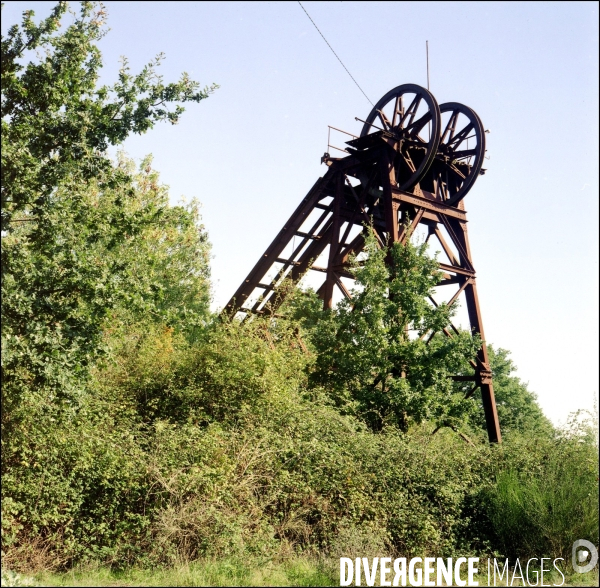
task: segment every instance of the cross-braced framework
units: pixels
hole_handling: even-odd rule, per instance
[[[360,137],[347,142],[347,157],[335,158],[326,153],[322,160],[330,169],[313,186],[223,310],[229,315],[244,318],[254,314],[273,314],[285,298],[284,280],[297,282],[310,271],[322,275],[318,292],[326,308],[332,308],[336,291],[351,299],[348,281],[353,279],[349,263],[351,257],[364,249],[366,232],[371,230],[380,246],[406,241],[420,226],[427,230],[427,239],[436,238],[444,257],[439,263],[442,279],[437,290],[453,288],[446,301],[449,305],[461,298],[465,301],[471,332],[485,340],[476,284],[476,275],[467,234],[467,214],[462,200],[480,174],[485,153],[485,134],[480,120],[473,110],[456,102],[439,105],[427,90],[417,85],[408,84],[392,89],[375,106],[366,120]],[[480,387],[489,439],[500,443],[501,436],[487,351],[484,343],[472,361],[473,375],[456,375],[454,380],[473,384],[466,393],[469,397]],[[442,332],[450,338],[459,330],[451,322]]]

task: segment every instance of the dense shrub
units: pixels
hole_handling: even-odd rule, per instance
[[[129,555],[122,552],[137,548],[132,543],[138,542],[150,520],[144,515],[148,478],[140,438],[134,422],[122,416],[119,405],[102,403],[96,399],[84,402],[76,412],[60,415],[41,398],[36,404],[31,400],[19,408],[23,414],[18,428],[11,433],[11,443],[5,443],[3,462],[2,541],[9,562],[15,558],[22,564],[31,559],[41,558],[46,566],[62,566],[83,558],[128,559]]]
[[[553,558],[562,557],[569,562],[573,542],[578,539],[585,539],[598,546],[599,540],[598,448],[590,421],[573,424],[554,438],[550,438],[530,433],[513,439],[504,446],[501,460],[497,467],[495,483],[485,494],[484,504],[493,528],[493,542],[497,550],[509,557],[527,557],[531,554],[541,554]]]
[[[563,553],[573,533],[593,538],[597,523],[593,442],[576,436],[533,438],[516,434],[501,447],[488,446],[483,436],[468,440],[446,427],[436,432],[433,422],[412,426],[406,434],[391,425],[375,432],[357,416],[341,414],[326,392],[309,386],[308,373],[315,357],[298,340],[294,326],[280,320],[269,332],[267,322],[255,321],[251,324],[217,323],[198,341],[191,342],[164,326],[130,331],[129,341],[114,350],[114,361],[98,367],[84,403],[70,414],[55,415],[42,400],[25,408],[18,450],[4,456],[8,466],[3,481],[3,548],[13,569],[32,567],[35,556],[48,568],[93,558],[119,566],[139,562],[159,564],[208,556],[273,557],[294,551],[338,554],[369,544],[372,551],[408,555],[498,552],[508,555]]]

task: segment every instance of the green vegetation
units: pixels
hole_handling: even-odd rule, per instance
[[[3,586],[165,586],[334,586],[339,583],[332,567],[324,563],[304,557],[299,557],[281,563],[265,562],[259,567],[253,562],[242,561],[234,558],[200,561],[171,568],[151,569],[132,568],[125,570],[112,570],[90,565],[61,574],[41,573],[36,579],[12,573],[3,578]]]
[[[593,428],[573,422],[569,427],[553,436],[522,435],[506,444],[506,465],[496,472],[495,483],[488,491],[487,505],[488,513],[497,537],[496,548],[506,556],[523,558],[533,553],[554,553],[568,561],[571,556],[571,546],[578,538],[585,537],[596,538],[598,531],[598,455],[590,452],[589,448],[595,445]]]
[[[143,568],[111,569],[93,564],[86,564],[62,573],[42,572],[33,577],[11,572],[3,572],[2,586],[192,586],[339,586],[339,561],[327,558],[311,558],[304,556],[296,556],[277,562],[267,562],[241,561],[237,558],[204,559],[172,567],[141,569]],[[588,574],[564,574],[564,578],[556,571],[544,574],[544,585],[581,586],[598,586],[598,570]],[[487,585],[487,562],[481,559],[479,574],[474,577],[481,587]],[[503,579],[496,578],[496,586],[523,586],[518,578],[511,584],[512,577],[505,574]],[[378,577],[374,585],[380,586]],[[533,572],[531,580],[535,582]]]
[[[317,317],[312,313],[306,336],[315,345],[316,359],[310,378],[311,384],[325,388],[340,409],[361,418],[376,432],[390,425],[407,432],[409,424],[430,420],[441,426],[458,424],[475,406],[453,382],[449,377],[468,369],[468,359],[474,357],[481,342],[464,332],[451,339],[438,334],[448,324],[455,309],[444,304],[434,307],[426,300],[440,278],[436,260],[426,256],[426,245],[404,247],[396,243],[389,251],[390,262],[386,264],[387,251],[378,248],[377,241],[372,237],[367,239],[365,251],[367,258],[363,266],[355,262],[356,288],[352,301],[344,299],[333,312],[323,312]],[[426,335],[438,333],[432,340],[427,342]]]
[[[279,314],[241,323],[221,321],[209,311],[209,244],[195,204],[173,207],[148,158],[137,168],[123,155],[113,162],[105,151],[133,132],[145,132],[158,120],[177,121],[182,102],[203,100],[209,93],[187,78],[165,86],[151,65],[134,77],[124,67],[114,87],[95,88],[101,58],[94,42],[102,36],[103,8],[87,2],[62,33],[56,28],[67,7],[60,2],[50,18],[35,26],[31,13],[2,40],[2,408],[2,565],[15,572],[41,574],[50,584],[265,585],[272,584],[329,585],[336,580],[335,558],[382,555],[568,557],[574,538],[598,542],[598,440],[589,423],[579,420],[564,430],[555,430],[542,414],[534,396],[516,376],[507,351],[489,348],[505,444],[487,444],[480,398],[470,397],[447,376],[465,370],[479,343],[464,333],[450,339],[435,334],[428,345],[420,335],[441,330],[455,310],[448,306],[431,307],[425,300],[437,281],[436,264],[419,244],[396,245],[386,252],[369,240],[365,257],[354,261],[358,285],[353,301],[324,312],[314,292],[294,292]]]
[[[164,289],[160,276],[157,284],[133,270],[135,250],[129,259],[122,259],[123,248],[141,250],[144,230],[162,224],[164,215],[177,227],[176,212],[169,211],[165,194],[153,194],[152,177],[146,178],[146,185],[132,177],[127,166],[113,164],[107,154],[108,146],[120,144],[131,133],[144,133],[160,120],[176,123],[182,111],[181,102],[205,100],[212,88],[202,90],[184,74],[179,82],[165,85],[156,71],[160,57],[133,76],[124,61],[115,85],[96,87],[102,60],[95,42],[104,35],[104,9],[89,2],[81,3],[80,15],[60,34],[56,33],[68,8],[66,2],[59,2],[49,18],[36,25],[31,12],[25,12],[21,27],[14,25],[2,42],[2,230],[5,235],[2,252],[3,388],[7,388],[4,399],[10,403],[23,398],[25,390],[43,391],[44,396],[75,402],[79,387],[85,383],[90,369],[102,347],[102,334],[107,314],[118,305],[150,304],[149,313]]]

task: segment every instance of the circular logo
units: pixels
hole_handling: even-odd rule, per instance
[[[595,546],[591,542],[581,539],[574,542],[572,550],[572,563],[574,571],[580,573],[585,573],[592,570],[596,565],[598,561],[598,552]],[[591,556],[588,564],[582,565],[577,564],[586,560],[589,554]],[[579,547],[585,548],[579,551],[578,550]]]

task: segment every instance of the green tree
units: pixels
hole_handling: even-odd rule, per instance
[[[119,165],[132,179],[125,186],[102,190],[96,180],[91,180],[77,192],[69,191],[69,196],[79,200],[76,208],[66,197],[43,216],[57,240],[39,243],[29,238],[34,226],[28,223],[20,224],[3,239],[3,253],[10,261],[10,271],[3,276],[3,380],[14,401],[26,390],[41,390],[67,398],[73,394],[107,342],[114,342],[130,330],[145,329],[143,325],[158,324],[194,337],[209,319],[209,245],[205,230],[199,222],[198,205],[194,201],[188,207],[168,205],[168,189],[159,183],[158,173],[151,169],[149,158],[142,162],[139,173],[133,172],[133,163],[121,156]],[[124,224],[134,229],[122,235]]]
[[[168,186],[161,184],[158,172],[152,168],[150,156],[144,159],[137,170],[133,162],[120,153],[119,164],[132,179],[133,190],[128,192],[127,207],[131,214],[145,215],[147,219],[136,235],[127,235],[117,247],[105,248],[102,254],[116,267],[122,268],[128,283],[128,291],[121,294],[121,303],[115,306],[108,318],[107,326],[114,330],[118,325],[129,330],[134,324],[141,328],[150,323],[175,330],[192,339],[197,336],[211,318],[209,310],[210,294],[210,273],[209,268],[210,246],[207,233],[200,221],[199,204],[195,199],[187,205],[169,206]]]
[[[72,22],[61,32],[57,31],[69,7],[60,1],[49,16],[36,26],[32,10],[24,13],[22,25],[14,25],[2,40],[2,378],[5,409],[29,390],[42,391],[50,398],[72,398],[102,347],[102,331],[109,309],[152,299],[156,313],[167,315],[168,297],[174,295],[177,285],[164,286],[168,276],[166,261],[157,262],[158,249],[168,250],[168,237],[153,251],[147,250],[152,271],[141,280],[144,270],[132,271],[133,257],[144,250],[143,244],[132,245],[132,240],[162,223],[176,228],[181,220],[188,234],[196,220],[168,207],[165,196],[149,198],[140,206],[140,177],[134,179],[130,166],[113,163],[107,153],[110,145],[117,145],[132,133],[143,133],[162,120],[175,124],[183,111],[182,103],[202,101],[216,86],[202,89],[184,73],[178,82],[166,84],[157,73],[161,55],[134,76],[124,61],[115,85],[97,87],[102,60],[96,43],[104,36],[105,9],[98,3],[83,2]],[[179,281],[179,296],[186,285]],[[207,288],[200,297],[206,303]],[[149,297],[148,288],[157,290]]]
[[[85,544],[99,549],[131,533],[143,533],[149,519],[139,514],[148,491],[144,481],[147,472],[143,452],[144,430],[127,397],[125,384],[138,375],[140,387],[168,383],[173,373],[162,376],[177,343],[185,350],[210,319],[208,260],[210,250],[205,230],[199,223],[198,205],[170,206],[168,192],[146,158],[138,169],[122,155],[117,164],[132,180],[123,186],[101,189],[96,179],[90,179],[77,195],[81,200],[79,210],[89,209],[82,225],[61,222],[74,211],[68,207],[55,209],[56,216],[46,214],[46,222],[56,223],[56,235],[65,245],[37,249],[27,240],[31,225],[24,222],[3,239],[13,264],[2,312],[24,316],[24,327],[15,335],[6,328],[7,345],[3,346],[2,476],[3,520],[10,521],[3,529],[3,548],[21,533],[35,541],[53,541],[53,537],[77,552]],[[41,273],[48,280],[54,273],[62,272],[42,299],[31,294]],[[121,236],[115,218],[129,219],[140,230]],[[59,324],[43,332],[46,308],[51,304],[52,316]],[[148,357],[147,374],[134,369]],[[100,327],[90,321],[90,315],[102,320]],[[147,398],[139,400],[141,408],[148,410]],[[35,378],[44,362],[48,370]],[[74,543],[72,533],[78,534],[80,544]],[[52,293],[54,283],[64,290]],[[140,359],[134,363],[126,353]],[[40,332],[48,337],[34,339]]]
[[[131,133],[144,133],[161,120],[176,124],[184,110],[180,103],[199,102],[206,98],[218,86],[214,85],[202,89],[185,72],[178,82],[166,84],[156,70],[164,56],[159,55],[136,75],[132,75],[124,58],[117,82],[111,86],[97,86],[102,59],[96,43],[106,34],[105,22],[106,12],[102,4],[94,2],[81,2],[79,14],[63,33],[58,33],[62,18],[68,10],[68,2],[58,2],[49,17],[36,26],[33,11],[25,11],[21,26],[13,25],[1,42],[2,124],[2,230],[11,230],[11,220],[19,213],[35,217],[43,212],[58,186],[64,183],[76,185],[89,179],[102,177],[104,182],[117,181],[122,177],[112,166],[106,154],[108,146],[121,144]]]
[[[425,255],[426,245],[394,244],[389,250],[379,249],[374,239],[369,238],[366,247],[366,258],[363,264],[356,263],[355,270],[357,287],[352,293],[352,300],[344,299],[333,311],[321,313],[320,320],[305,319],[305,324],[314,324],[309,335],[318,355],[311,378],[312,385],[326,388],[339,406],[348,411],[358,413],[376,430],[387,424],[395,424],[405,431],[410,423],[431,419],[441,425],[455,426],[476,408],[471,399],[466,401],[449,376],[463,371],[476,353],[479,340],[463,332],[450,338],[435,334],[447,326],[455,309],[444,304],[434,307],[427,300],[439,280],[437,261]]]
[[[529,390],[527,384],[521,381],[514,373],[517,369],[513,361],[509,358],[510,352],[502,348],[496,349],[488,344],[488,354],[492,371],[494,390],[499,420],[504,434],[515,432],[525,433],[530,432],[545,433],[549,435],[553,434],[553,428],[550,422],[544,414],[537,401],[537,395]]]

